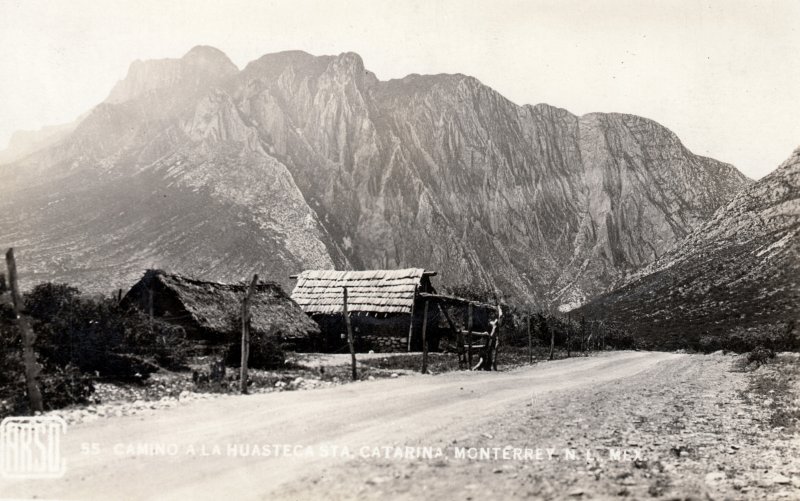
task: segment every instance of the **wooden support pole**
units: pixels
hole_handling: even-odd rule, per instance
[[[567,357],[568,359],[571,355],[570,350],[571,352],[571,318],[569,313],[567,316],[567,340],[566,338],[567,346]]]
[[[602,334],[602,350],[605,351],[606,347],[605,343],[606,335],[606,331],[605,324],[601,322]]]
[[[471,371],[475,369],[473,369],[472,346],[472,340],[473,318],[473,304],[469,302],[467,313],[467,326],[468,358],[468,365]]]
[[[23,352],[23,359],[26,385],[31,413],[43,412],[43,402],[38,383],[38,377],[41,371],[41,367],[37,362],[34,347],[36,336],[27,318],[23,313],[24,307],[23,299],[19,288],[17,271],[13,248],[9,248],[6,254],[6,261],[9,277],[9,286],[11,290],[13,310],[16,321],[21,333]]]
[[[415,286],[414,297],[411,307],[410,316],[410,321],[408,339],[407,346],[408,344],[407,352],[411,352],[414,321],[414,315],[415,305],[417,298],[418,290],[418,286]]]
[[[254,274],[248,289],[242,303],[241,320],[242,337],[241,344],[240,385],[240,390],[242,394],[247,394],[249,353],[250,349],[250,306],[255,290],[258,279],[258,275]]]
[[[550,326],[550,345],[549,360],[553,361],[554,355],[554,347],[555,331],[554,326]],[[547,322],[547,318],[544,318],[544,321]]]
[[[532,344],[531,323],[531,316],[530,313],[527,317],[527,324],[528,346],[528,352],[529,364],[532,364],[533,360]]]
[[[148,304],[149,320],[149,324],[150,332],[153,332],[154,311],[154,306],[153,291],[148,286]]]
[[[347,287],[343,287],[343,314],[346,326],[347,332],[348,343],[351,356],[351,362],[352,380],[357,380],[356,355],[355,356],[354,337],[351,322],[348,310],[348,291]]]
[[[500,329],[503,319],[502,307],[498,302],[497,309],[498,317],[492,330],[492,335],[489,354],[490,360],[489,366],[487,370],[492,370],[497,371],[497,356],[499,347],[500,335]]]
[[[422,355],[422,366],[421,371],[423,374],[427,374],[428,352],[427,337],[428,310],[429,302],[430,301],[426,300],[424,305],[423,314],[422,337],[422,346],[423,350]]]

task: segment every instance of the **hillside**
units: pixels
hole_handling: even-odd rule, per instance
[[[651,345],[673,348],[696,344],[703,336],[714,335],[728,336],[733,332],[751,331],[757,334],[772,331],[785,331],[790,322],[800,326],[800,176],[800,147],[777,170],[745,189],[671,251],[649,266],[622,288],[598,298],[578,310],[578,314],[622,324],[641,335]]]
[[[544,306],[580,303],[621,283],[626,277],[661,256],[750,182],[732,166],[690,153],[672,132],[649,119],[619,114],[576,115],[548,105],[518,106],[472,77],[461,75],[415,75],[381,83],[354,53],[317,57],[301,52],[270,53],[239,71],[221,51],[198,46],[181,59],[135,62],[124,80],[63,140],[0,169],[11,182],[0,188],[0,245],[19,247],[20,265],[26,280],[66,280],[93,291],[127,286],[149,266],[221,280],[240,280],[253,270],[287,284],[287,275],[309,267],[367,268],[416,266],[438,270],[445,285],[471,283],[498,288],[511,300],[532,300]]]

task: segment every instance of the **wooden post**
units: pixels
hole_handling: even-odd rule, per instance
[[[240,390],[242,394],[247,394],[248,368],[250,341],[250,305],[258,279],[258,275],[254,274],[251,282],[242,303],[241,319],[242,329],[240,375]]]
[[[426,334],[428,318],[428,311],[429,301],[425,300],[423,312],[422,339],[422,345],[423,349],[422,356],[422,367],[421,372],[427,375],[428,349]]]
[[[602,336],[602,349],[604,352],[606,348],[605,343],[606,333],[606,329],[604,323],[601,322]]]
[[[469,302],[468,306],[467,317],[467,331],[468,353],[468,366],[470,370],[473,370],[472,345],[472,339],[473,317],[473,304]]]
[[[487,370],[492,370],[497,371],[497,356],[499,347],[500,331],[502,325],[503,319],[502,307],[498,302],[497,307],[498,317],[492,332],[493,336],[489,339],[491,340],[489,353],[490,363]]]
[[[121,301],[122,297],[122,289],[118,289],[117,301],[118,305]]]
[[[550,331],[550,347],[549,360],[553,361],[554,355],[554,343],[555,331],[554,326],[551,326]],[[547,322],[547,318],[543,317],[545,322]]]
[[[149,320],[149,324],[150,332],[153,333],[154,309],[153,293],[152,289],[148,288],[148,302]]]
[[[532,346],[531,323],[531,318],[530,313],[527,317],[527,326],[528,344],[528,348],[529,364],[532,364],[533,360]]]
[[[38,384],[38,377],[41,371],[41,367],[37,362],[34,347],[36,336],[27,318],[23,313],[24,305],[18,282],[17,272],[13,248],[9,248],[6,254],[6,261],[9,277],[9,284],[11,291],[14,315],[21,333],[23,349],[23,359],[27,391],[31,413],[43,412],[43,405],[42,396]]]
[[[357,375],[356,360],[354,344],[354,337],[351,323],[348,310],[348,292],[347,287],[343,287],[343,314],[346,326],[347,332],[348,343],[351,356],[351,362],[352,380],[357,380]]]
[[[571,354],[570,352],[571,344],[571,318],[569,313],[568,312],[567,319],[567,340],[566,338],[567,346],[567,358],[569,358]]]
[[[411,345],[413,332],[414,318],[414,307],[416,302],[418,291],[418,286],[419,285],[415,286],[414,297],[412,303],[410,315],[410,323],[409,328],[408,341],[407,345],[408,345],[407,351],[410,352],[411,350]]]

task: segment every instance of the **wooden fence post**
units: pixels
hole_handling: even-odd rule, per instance
[[[571,352],[571,318],[569,313],[568,312],[567,319],[567,357],[568,359],[571,355],[570,350]]]
[[[494,328],[493,329],[493,337],[489,339],[493,341],[490,345],[491,350],[489,353],[491,363],[488,370],[492,370],[497,371],[497,363],[500,335],[500,331],[503,321],[502,307],[498,301],[497,306],[498,317]]]
[[[428,316],[428,311],[429,301],[425,300],[423,311],[422,339],[423,350],[422,355],[422,367],[421,371],[423,374],[427,374],[428,353],[428,349],[426,333],[427,328]]]
[[[413,332],[415,303],[416,303],[418,291],[418,287],[419,286],[415,285],[414,296],[411,307],[410,316],[410,321],[408,339],[407,346],[407,352],[411,352],[411,344]]]
[[[469,370],[473,370],[472,345],[472,340],[473,318],[473,304],[469,302],[467,313],[467,331],[468,353],[468,364]]]
[[[600,325],[600,326],[602,330],[602,350],[605,351],[606,347],[605,343],[606,335],[606,330],[605,325],[602,321]]]
[[[351,360],[352,380],[357,380],[356,358],[354,344],[354,337],[350,318],[348,310],[348,291],[347,287],[343,287],[343,314],[346,326],[347,332],[348,343],[351,356]]]
[[[527,317],[527,328],[528,342],[528,346],[529,364],[532,364],[533,360],[532,346],[531,323],[531,318],[530,313]]]
[[[11,290],[14,315],[20,330],[22,339],[24,367],[27,391],[31,413],[43,412],[43,405],[42,396],[38,384],[38,377],[41,371],[41,367],[37,362],[34,347],[36,336],[27,318],[23,313],[24,305],[18,282],[17,272],[13,248],[9,248],[6,254],[6,261],[9,277],[9,285]]]
[[[550,346],[549,359],[551,362],[554,358],[554,343],[555,331],[554,326],[550,326]],[[545,317],[544,321],[547,322],[547,320]]]
[[[242,325],[241,355],[240,374],[240,390],[242,394],[247,394],[248,368],[250,346],[250,305],[258,279],[258,275],[254,274],[251,282],[242,303],[241,321]]]
[[[153,290],[148,287],[148,300],[149,322],[149,326],[151,335],[153,331],[154,311],[154,305]]]

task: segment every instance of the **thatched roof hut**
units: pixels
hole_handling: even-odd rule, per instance
[[[148,313],[152,307],[154,317],[172,323],[183,326],[188,335],[212,341],[223,341],[225,335],[236,332],[242,302],[247,290],[247,284],[227,284],[198,280],[164,272],[160,270],[148,270],[139,282],[134,285],[122,300],[123,305],[133,305]],[[258,281],[250,308],[252,332],[275,335],[280,338],[294,340],[305,339],[319,333],[319,328],[275,282]]]
[[[343,303],[343,288],[348,287],[348,310],[355,313],[375,314],[398,313],[410,313],[415,300],[415,293],[431,291],[430,277],[434,272],[426,273],[421,267],[396,270],[340,271],[332,270],[306,270],[297,276],[297,283],[291,297],[307,314],[341,314]]]

